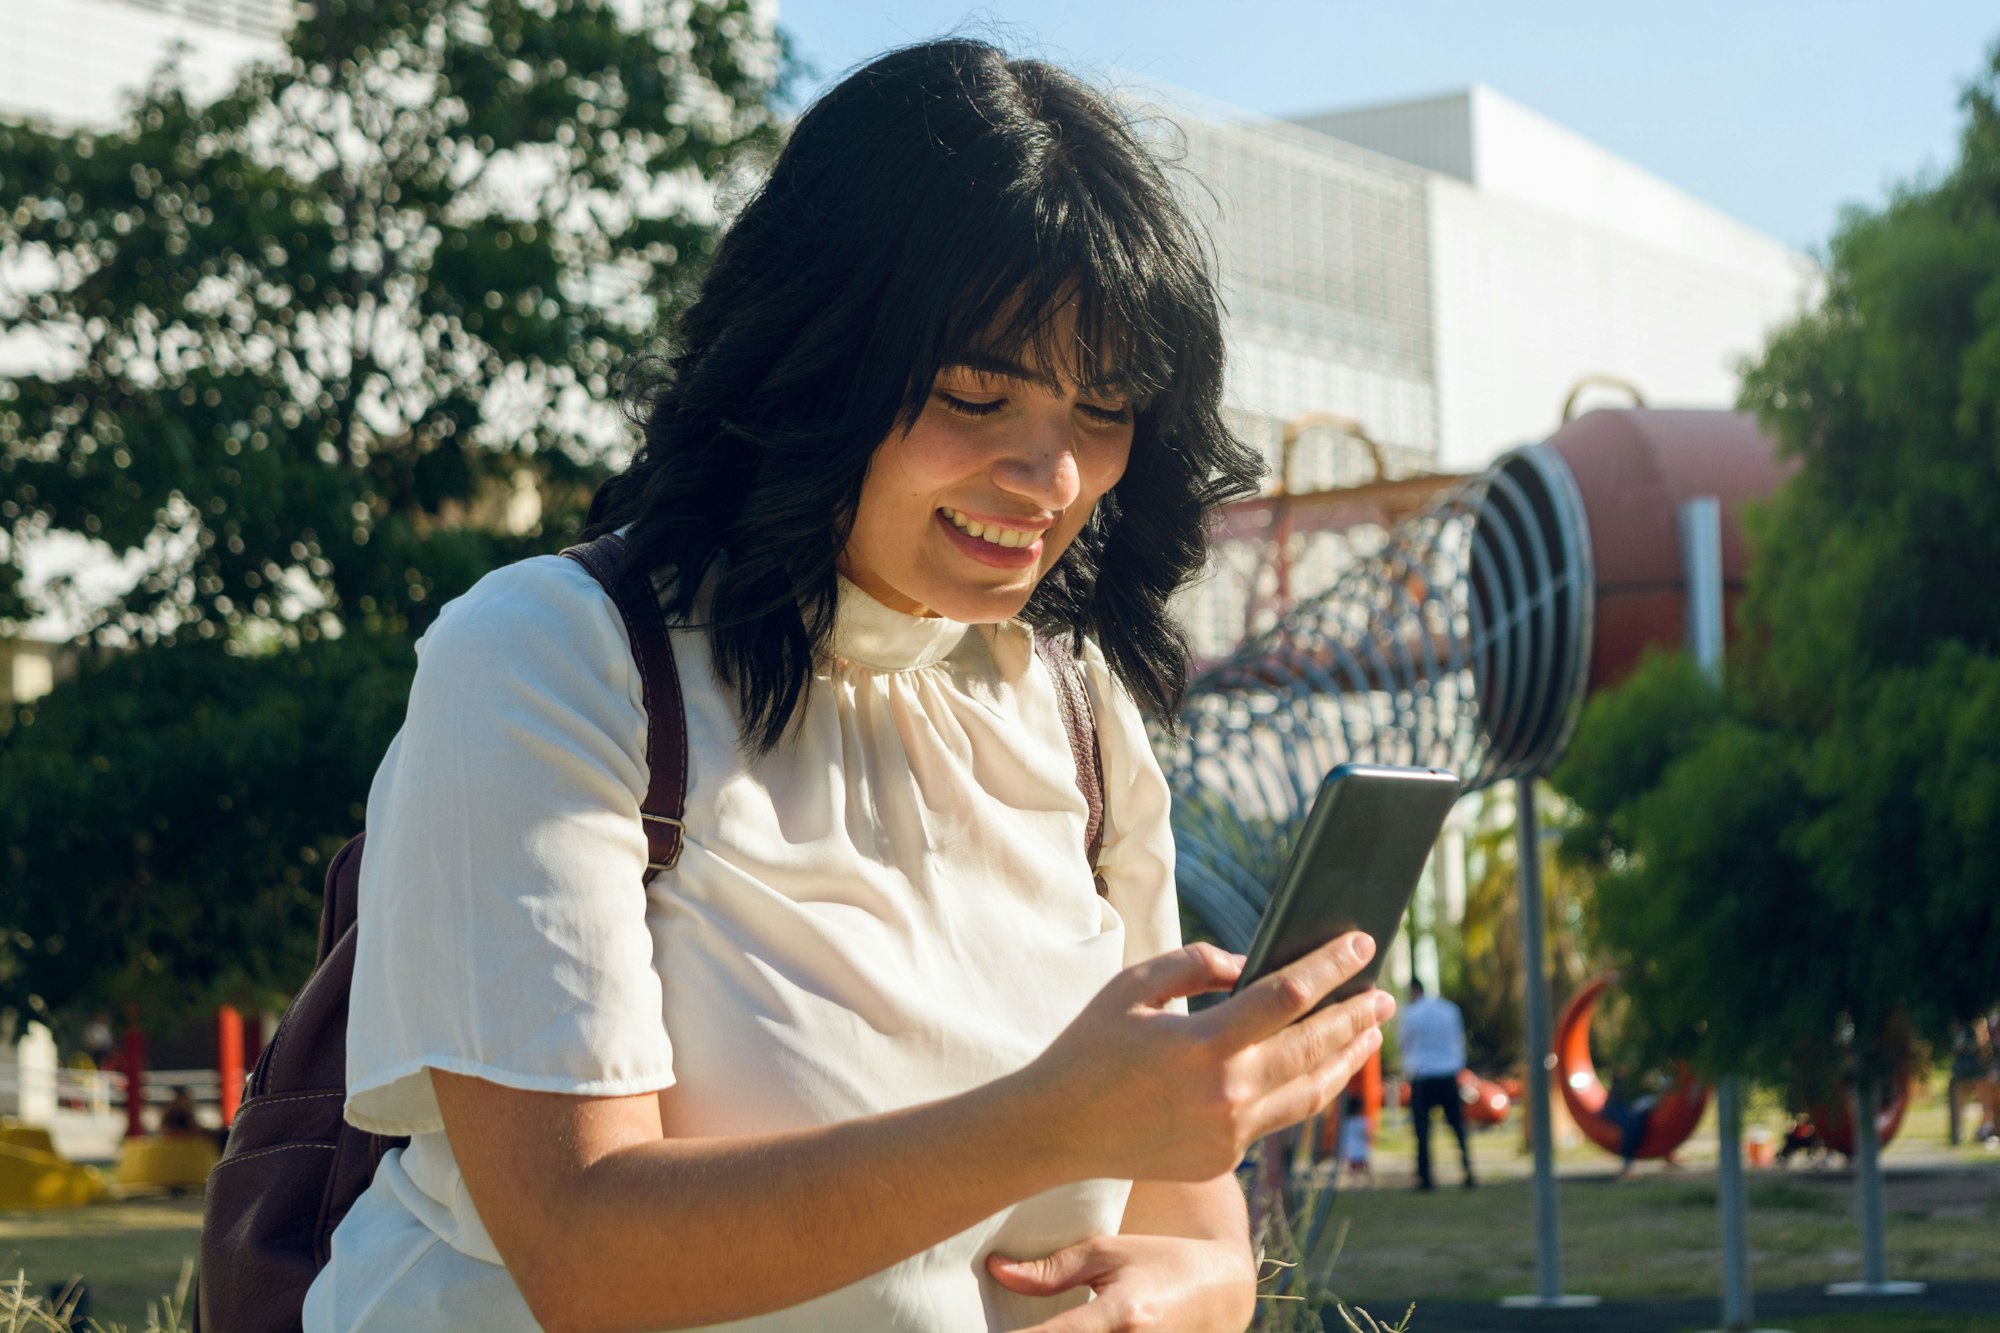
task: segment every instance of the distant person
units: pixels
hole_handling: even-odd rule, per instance
[[[1346,1171],[1352,1184],[1372,1183],[1371,1157],[1372,1153],[1371,1127],[1360,1092],[1349,1092],[1343,1104],[1338,1156],[1339,1163]]]
[[[1986,1076],[1986,1066],[1971,1025],[1954,1020],[1950,1030],[1950,1063],[1947,1094],[1948,1138],[1950,1145],[1957,1146],[1964,1141],[1963,1111],[1965,1103],[1970,1100],[1983,1109],[1982,1086]]]
[[[1991,1146],[2000,1145],[2000,1007],[1988,1013],[1979,1025],[1983,1029],[1984,1077],[1979,1088],[1979,1097],[1983,1112],[1983,1122],[1975,1136],[1976,1140]]]
[[[1615,1068],[1601,1113],[1618,1128],[1620,1134],[1619,1153],[1622,1163],[1616,1179],[1623,1180],[1630,1176],[1658,1099],[1655,1095],[1642,1091],[1627,1069],[1622,1067]]]
[[[196,1108],[189,1087],[177,1086],[172,1089],[172,1099],[161,1113],[158,1132],[164,1135],[190,1134],[198,1132],[200,1128],[196,1116]]]
[[[85,1023],[81,1035],[81,1045],[95,1068],[104,1068],[108,1059],[116,1050],[116,1036],[108,1014],[100,1013],[95,1014]]]
[[[1475,1186],[1458,1078],[1465,1065],[1465,1044],[1462,1011],[1449,999],[1428,997],[1421,980],[1412,979],[1409,989],[1411,1000],[1401,1017],[1398,1032],[1404,1074],[1411,1087],[1411,1109],[1416,1145],[1417,1190],[1434,1188],[1429,1149],[1430,1116],[1433,1108],[1441,1108],[1458,1144],[1463,1171],[1463,1186],[1469,1189]]]

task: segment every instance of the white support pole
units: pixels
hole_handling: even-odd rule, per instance
[[[1595,1306],[1600,1302],[1597,1296],[1565,1294],[1561,1291],[1561,1248],[1551,1122],[1550,1081],[1555,1066],[1547,975],[1543,954],[1543,910],[1540,868],[1540,840],[1533,777],[1516,781],[1517,855],[1523,949],[1524,1000],[1529,1058],[1527,1079],[1534,1164],[1534,1203],[1538,1256],[1538,1278],[1536,1294],[1504,1297],[1501,1306],[1512,1308],[1569,1308]]]
[[[1741,1150],[1742,1130],[1742,1091],[1740,1078],[1730,1074],[1719,1079],[1716,1090],[1718,1153],[1718,1214],[1723,1266],[1722,1327],[1725,1333],[1738,1333],[1752,1326],[1753,1290],[1749,1279],[1745,1191]],[[1685,502],[1677,512],[1686,588],[1686,644],[1698,666],[1718,688],[1723,682],[1725,636],[1720,503],[1715,497],[1704,497]]]
[[[1722,684],[1724,664],[1723,588],[1719,500],[1704,496],[1681,505],[1678,516],[1686,589],[1686,643],[1697,665],[1718,688]],[[1734,1075],[1721,1077],[1717,1089],[1718,1147],[1718,1198],[1723,1267],[1722,1317],[1724,1330],[1747,1329],[1751,1322],[1752,1295],[1748,1277],[1744,1185],[1742,1173],[1740,1083]]]
[[[1863,1236],[1863,1277],[1862,1281],[1834,1283],[1826,1289],[1829,1295],[1887,1296],[1916,1295],[1926,1291],[1926,1283],[1889,1280],[1886,1275],[1886,1255],[1882,1185],[1879,1155],[1880,1144],[1876,1118],[1880,1086],[1876,1077],[1865,1075],[1856,1080],[1851,1108],[1856,1150],[1857,1189]]]

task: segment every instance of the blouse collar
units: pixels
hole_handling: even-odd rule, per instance
[[[969,628],[966,624],[941,617],[918,617],[891,609],[843,577],[838,577],[838,601],[830,648],[833,654],[855,665],[878,671],[906,671],[931,665],[947,657],[959,644]]]

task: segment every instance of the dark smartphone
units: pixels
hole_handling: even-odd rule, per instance
[[[1320,1008],[1369,990],[1407,909],[1425,862],[1460,791],[1459,779],[1448,771],[1349,763],[1334,768],[1323,781],[1247,953],[1237,992],[1348,931],[1364,930],[1376,941],[1377,951],[1363,970],[1321,1001]]]

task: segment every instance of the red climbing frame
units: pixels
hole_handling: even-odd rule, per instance
[[[1559,1018],[1555,1038],[1557,1088],[1572,1117],[1589,1140],[1611,1153],[1619,1152],[1620,1128],[1601,1113],[1608,1093],[1596,1073],[1589,1045],[1590,1022],[1598,1002],[1615,978],[1609,974],[1593,979],[1572,995]],[[1710,1090],[1683,1070],[1654,1107],[1636,1155],[1643,1160],[1666,1157],[1692,1135],[1706,1107]]]

